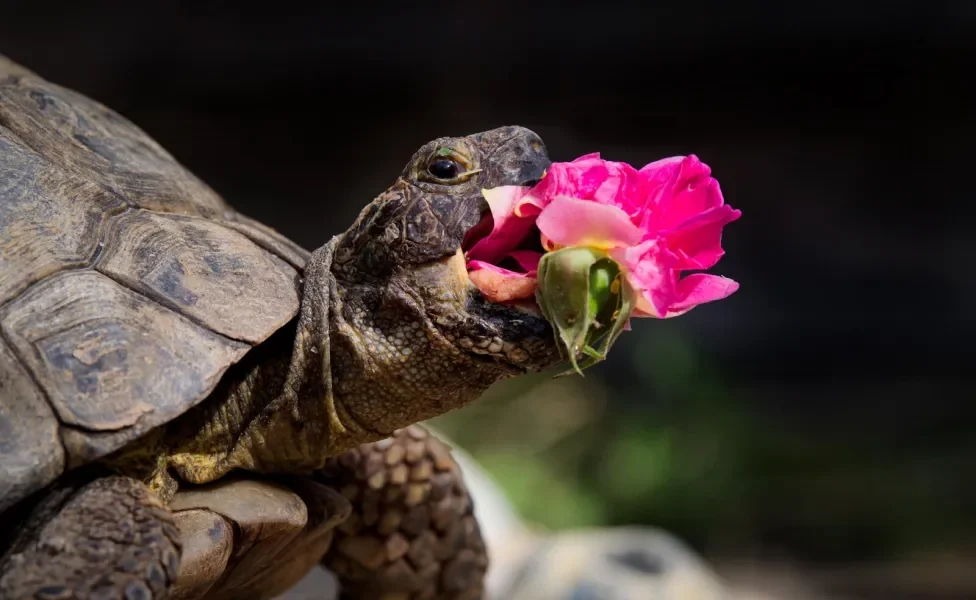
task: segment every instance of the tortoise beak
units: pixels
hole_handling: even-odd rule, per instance
[[[551,163],[546,147],[541,138],[531,130],[518,126],[508,126],[480,134],[487,141],[486,145],[491,149],[489,153],[492,166],[489,171],[485,187],[491,187],[511,185],[532,186],[539,182]]]
[[[511,142],[522,146],[517,153],[523,157],[520,162],[515,183],[520,186],[534,186],[540,181],[551,164],[547,151],[542,141],[533,133],[529,132],[529,135],[519,137]]]
[[[517,165],[515,185],[532,187],[537,184],[542,178],[551,163],[545,146],[539,136],[527,129],[523,129],[521,133],[508,142],[505,146],[516,146],[509,151],[514,151],[513,155],[521,157]]]
[[[546,161],[538,161],[527,163],[519,173],[519,180],[517,185],[530,187],[534,186],[540,182],[550,163],[547,159]]]

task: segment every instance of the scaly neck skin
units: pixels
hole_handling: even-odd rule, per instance
[[[227,373],[211,398],[173,423],[167,432],[169,454],[166,465],[184,481],[198,484],[212,481],[234,469],[271,473],[284,472],[299,474],[321,468],[334,451],[335,434],[342,430],[332,401],[329,356],[328,314],[335,297],[335,282],[329,271],[333,243],[312,255],[306,267],[301,311],[297,319],[277,332]]]
[[[336,437],[336,447],[384,438],[395,430],[459,408],[478,398],[491,384],[514,372],[493,359],[478,357],[462,349],[464,335],[456,325],[466,321],[464,314],[457,311],[466,290],[452,288],[436,277],[440,269],[431,266],[431,281],[426,281],[423,271],[412,271],[409,284],[393,276],[380,287],[367,282],[343,281],[330,321],[332,379],[337,412],[343,427],[343,434]],[[425,297],[419,297],[418,288],[426,291]]]
[[[466,405],[511,370],[492,360],[484,360],[462,350],[450,322],[466,320],[457,314],[458,298],[466,292],[443,285],[434,266],[427,282],[425,272],[414,272],[412,281],[430,292],[423,300],[407,285],[393,278],[384,285],[344,281],[340,287],[330,268],[333,243],[314,253],[307,266],[301,313],[294,323],[278,332],[227,374],[215,396],[174,423],[166,435],[172,443],[167,466],[186,482],[203,483],[213,480],[233,469],[300,474],[322,468],[327,459],[364,442],[380,440],[397,429]]]

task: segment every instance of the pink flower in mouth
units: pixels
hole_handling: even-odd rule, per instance
[[[534,239],[538,239],[538,230],[535,223],[539,210],[532,211],[530,215],[516,214],[517,204],[530,188],[517,186],[506,186],[483,190],[483,194],[489,206],[491,215],[485,219],[468,234],[468,239],[478,239],[466,252],[469,277],[490,300],[497,302],[507,302],[530,299],[535,296],[537,268],[542,255],[541,251],[525,248]]]
[[[714,266],[725,253],[720,244],[723,227],[741,217],[741,212],[725,204],[718,182],[711,175],[710,168],[693,155],[673,157],[653,162],[638,170],[626,163],[607,161],[594,152],[570,162],[552,164],[540,183],[533,187],[508,186],[483,190],[492,215],[471,232],[466,253],[471,279],[488,298],[499,303],[534,298],[539,264],[543,253],[571,247],[585,247],[603,252],[618,265],[627,287],[635,293],[632,316],[666,318],[683,314],[698,305],[726,298],[738,289],[738,283],[725,277],[701,273],[682,276],[683,271],[706,270]]]

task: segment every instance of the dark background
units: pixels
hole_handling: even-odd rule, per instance
[[[237,207],[312,249],[349,225],[359,210],[392,181],[416,147],[433,137],[468,133],[506,124],[528,125],[544,138],[555,161],[594,151],[639,165],[667,155],[695,153],[711,166],[730,204],[744,213],[725,230],[726,256],[713,271],[742,283],[735,296],[666,322],[641,321],[617,346],[608,362],[569,384],[537,378],[500,386],[474,407],[438,421],[494,473],[526,517],[555,528],[635,522],[667,527],[720,564],[728,558],[787,559],[818,569],[865,564],[941,565],[975,557],[976,501],[973,370],[976,238],[973,234],[974,95],[968,85],[976,72],[976,2],[707,2],[581,5],[524,1],[481,3],[320,3],[316,9],[269,2],[258,12],[244,12],[238,2],[179,8],[51,2],[3,2],[0,51],[49,79],[103,101],[139,125]],[[934,577],[882,578],[880,597],[894,598],[897,589],[963,586],[942,570]]]

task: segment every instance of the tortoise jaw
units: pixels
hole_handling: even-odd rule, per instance
[[[470,337],[460,339],[459,346],[469,353],[491,358],[507,365],[517,374],[533,371],[541,371],[556,364],[559,358],[551,327],[538,309],[525,305],[515,305],[491,302],[473,286],[466,304],[466,311],[475,322],[473,329],[491,332],[487,335],[479,335],[476,341]]]
[[[471,280],[466,267],[466,259],[462,250],[458,250],[447,262],[448,282],[443,283],[454,303],[449,312],[460,314],[461,318],[435,319],[445,331],[446,336],[465,352],[479,359],[503,364],[512,375],[541,370],[553,365],[558,359],[558,351],[554,343],[553,330],[533,299],[516,302],[495,302],[485,296]]]

